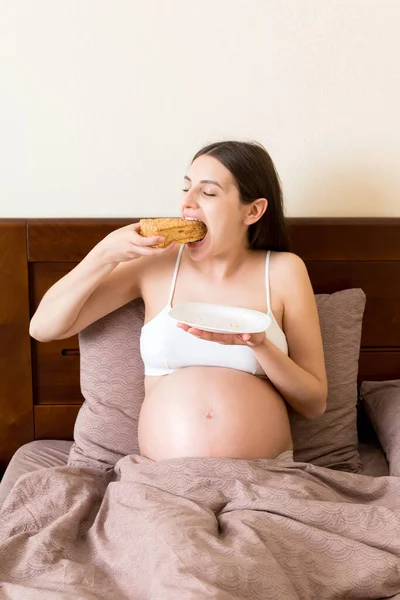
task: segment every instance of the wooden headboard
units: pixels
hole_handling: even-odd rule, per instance
[[[0,466],[4,466],[18,447],[34,439],[72,439],[73,424],[82,401],[79,384],[79,352],[77,335],[71,339],[42,344],[30,339],[28,332],[30,318],[46,290],[57,280],[74,267],[95,244],[111,231],[138,219],[7,219],[0,222]],[[288,222],[294,251],[304,259],[307,265],[315,293],[328,293],[352,287],[361,287],[368,296],[364,320],[359,371],[359,380],[378,380],[400,378],[400,218],[360,219],[336,218],[290,218]]]

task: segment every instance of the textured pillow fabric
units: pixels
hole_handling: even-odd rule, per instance
[[[327,410],[321,417],[310,421],[290,410],[290,416],[294,448],[294,460],[304,462],[311,462],[316,465],[354,472],[359,470],[361,463],[358,447],[357,418],[357,378],[363,315],[366,299],[364,292],[360,289],[354,288],[333,293],[316,295],[316,299],[322,335],[328,384]]]
[[[138,422],[141,405],[144,397],[144,367],[141,359],[139,347],[140,334],[144,319],[144,305],[142,299],[137,299],[94,323],[80,333],[80,358],[81,388],[85,401],[79,411],[74,428],[74,443],[69,454],[69,464],[84,466],[93,466],[106,469],[113,467],[118,460],[126,455],[139,453],[138,440]]]
[[[389,475],[400,476],[400,379],[398,380],[375,382],[363,382],[360,389],[360,395],[366,411],[389,463]]]
[[[144,369],[140,354],[139,339],[144,317],[144,306],[142,300],[136,300],[87,327],[80,335],[81,367],[81,387],[85,400],[79,412],[74,428],[74,441],[68,464],[92,465],[107,469],[113,466],[124,455],[138,453],[138,419],[144,396]],[[351,289],[328,295],[316,295],[323,340],[329,387],[328,407],[326,413],[317,420],[309,421],[292,412],[291,421],[296,460],[356,472],[360,464],[356,424],[357,376],[362,317],[365,305],[365,295],[361,289]]]

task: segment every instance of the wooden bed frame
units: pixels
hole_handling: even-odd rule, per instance
[[[79,262],[92,247],[112,230],[139,219],[0,219],[0,467],[4,468],[15,451],[23,444],[36,439],[72,439],[73,425],[82,400],[79,382],[79,352],[77,335],[70,339],[43,344],[30,339],[28,331],[30,318],[46,290]],[[357,219],[339,218],[289,218],[288,223],[294,251],[304,259],[307,265],[315,293],[328,293],[352,287],[361,287],[367,295],[359,370],[359,380],[379,380],[400,378],[400,218]]]

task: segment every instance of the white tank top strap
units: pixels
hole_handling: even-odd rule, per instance
[[[176,262],[172,280],[171,285],[168,302],[168,306],[170,307],[172,302],[172,299],[174,294],[176,283],[178,272],[184,247],[184,244],[182,244],[179,249]]]
[[[269,271],[270,269],[270,256],[271,252],[272,251],[268,250],[266,255],[265,276],[266,293],[267,301],[267,313],[271,312],[271,304],[270,285]]]

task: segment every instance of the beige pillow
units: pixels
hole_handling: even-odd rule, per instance
[[[136,300],[90,326],[80,334],[81,367],[81,386],[85,401],[79,412],[74,428],[74,443],[70,453],[69,464],[91,465],[107,469],[111,467],[124,455],[139,453],[137,431],[139,414],[144,394],[143,378],[144,370],[140,354],[139,339],[144,317],[144,308],[142,300]],[[317,421],[307,421],[297,415],[291,414],[296,459],[353,471],[357,471],[360,461],[357,447],[356,412],[356,383],[362,319],[365,302],[365,296],[362,290],[354,289],[316,297],[321,323],[329,382],[328,412]]]
[[[327,409],[324,415],[312,421],[307,420],[291,410],[290,416],[294,448],[294,457],[296,461],[311,462],[318,465],[357,473],[361,465],[358,447],[357,418],[357,381],[362,322],[366,299],[364,292],[360,289],[354,288],[333,293],[316,295],[316,299],[322,335],[328,383],[328,392]]]
[[[80,353],[81,390],[85,400],[78,414],[74,429],[74,442],[69,455],[69,464],[98,467],[106,469],[113,467],[118,460],[126,455],[139,453],[138,440],[138,424],[139,414],[144,395],[144,366],[140,355],[139,344],[141,329],[144,319],[144,303],[139,299],[128,304],[91,325],[79,334]]]
[[[363,382],[360,389],[360,395],[361,399],[364,403],[366,413],[375,431],[389,463],[389,475],[400,476],[400,378],[399,380],[372,382]]]

